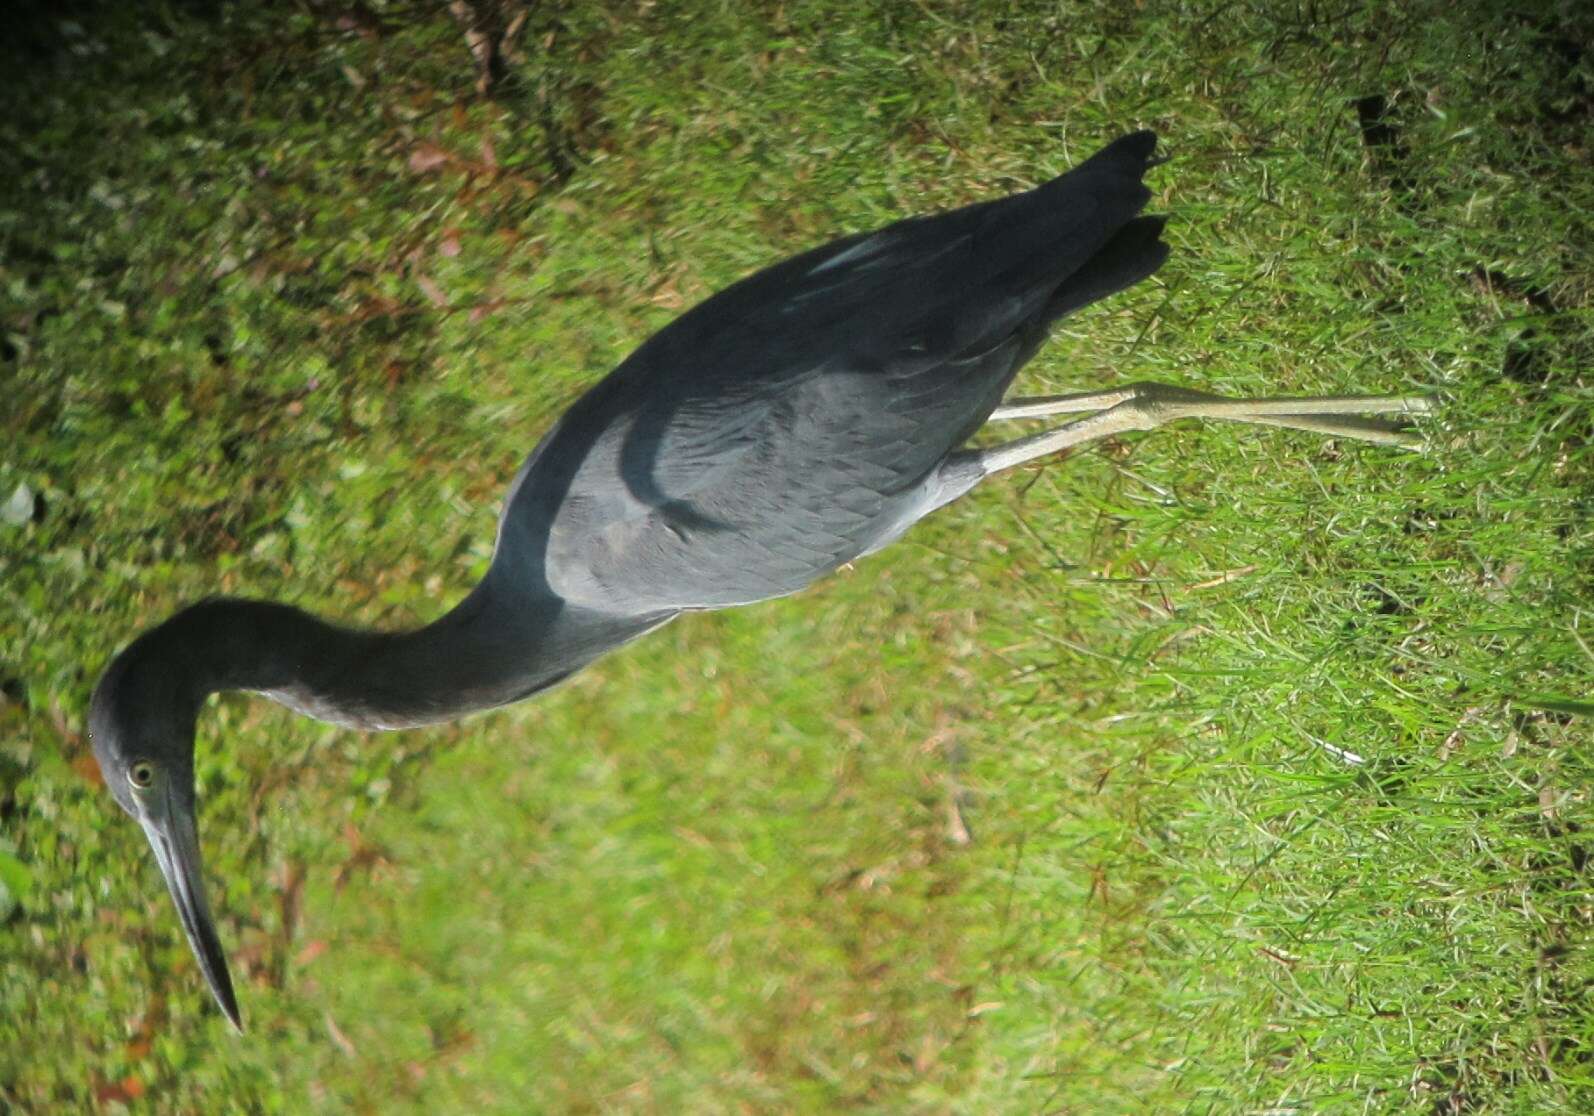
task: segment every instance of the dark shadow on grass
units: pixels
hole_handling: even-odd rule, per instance
[[[1391,114],[1391,104],[1385,96],[1378,94],[1358,98],[1353,102],[1363,144],[1367,148],[1374,166],[1389,183],[1392,190],[1400,197],[1403,208],[1410,207],[1415,180],[1407,166],[1409,151]]]

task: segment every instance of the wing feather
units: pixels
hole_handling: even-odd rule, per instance
[[[624,601],[628,607],[713,607],[790,592],[902,530],[932,471],[984,421],[1055,316],[1138,279],[1161,263],[1163,248],[1134,217],[1150,197],[1140,180],[1155,139],[1143,132],[1117,141],[1069,173],[1028,192],[844,238],[754,274],[705,301],[655,335],[573,407],[554,433],[563,445],[539,447],[510,507],[535,489],[561,495],[523,498],[546,519],[546,570],[551,586],[576,601]],[[542,459],[549,461],[547,478],[535,477]]]

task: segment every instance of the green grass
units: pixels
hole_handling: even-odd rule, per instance
[[[1591,679],[1594,675],[1593,58],[1588,17],[1502,5],[901,4],[537,4],[497,97],[482,100],[457,26],[399,5],[363,32],[299,10],[136,5],[21,23],[0,120],[0,504],[27,486],[0,544],[0,1110],[198,1112],[1584,1113],[1594,1109]],[[1154,281],[1066,322],[1021,383],[1032,392],[1155,379],[1242,394],[1439,391],[1445,403],[1421,455],[1265,430],[1189,425],[1123,440],[996,482],[916,528],[904,542],[791,600],[678,622],[534,703],[441,730],[365,737],[238,695],[215,699],[200,721],[201,837],[250,1032],[236,1039],[210,1004],[141,837],[98,783],[82,724],[97,671],[136,631],[209,592],[249,593],[383,626],[433,618],[485,568],[499,492],[547,422],[646,335],[718,285],[832,235],[1041,181],[1130,126],[1155,126],[1173,160],[1151,176],[1176,252]],[[1391,132],[1361,131],[1355,102],[1374,97]]]

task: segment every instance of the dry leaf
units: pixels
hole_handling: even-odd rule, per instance
[[[475,324],[501,309],[506,304],[506,300],[502,298],[491,298],[475,305],[469,313],[469,320],[471,324]]]
[[[346,1056],[352,1058],[357,1057],[357,1051],[353,1043],[337,1025],[329,1012],[324,1015],[325,1025],[334,1044]]]
[[[86,781],[94,785],[104,785],[103,774],[95,757],[90,752],[74,756],[71,762],[72,770]]]
[[[422,274],[416,276],[416,282],[433,306],[440,309],[447,307],[448,299],[439,285],[428,276]]]
[[[99,1081],[95,1089],[95,1098],[102,1103],[117,1102],[125,1104],[143,1096],[146,1090],[142,1082],[133,1075],[128,1075],[118,1081],[114,1082]]]
[[[409,168],[416,173],[425,173],[436,169],[448,163],[450,158],[447,152],[434,144],[422,143],[413,150],[408,161]]]

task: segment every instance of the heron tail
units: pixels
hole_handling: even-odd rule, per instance
[[[1156,271],[1168,259],[1169,247],[1159,239],[1167,219],[1160,215],[1133,219],[1120,228],[1108,242],[1059,286],[1048,301],[1043,315],[1047,325],[1057,319],[1136,284]]]

